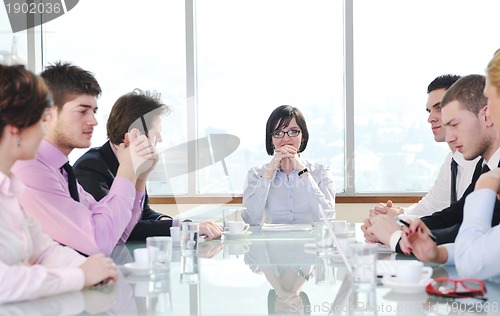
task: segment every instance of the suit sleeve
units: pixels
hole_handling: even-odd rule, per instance
[[[427,226],[431,230],[447,228],[461,223],[463,219],[463,208],[464,202],[462,198],[460,200],[441,211],[433,213],[432,215],[426,216],[421,218],[422,220]]]
[[[93,196],[96,201],[99,201],[107,195],[113,182],[115,176],[111,172],[102,160],[96,159],[80,159],[74,166],[74,172],[79,184],[89,193]]]

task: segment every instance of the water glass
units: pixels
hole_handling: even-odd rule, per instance
[[[189,222],[183,222],[181,228],[181,234],[180,238],[181,244],[181,254],[192,254],[197,253],[198,245],[199,227],[199,223]]]
[[[172,255],[172,238],[164,236],[155,236],[146,238],[146,242],[148,251],[149,263],[150,274],[153,279],[159,279],[163,278],[168,277]]]
[[[316,222],[314,226],[314,232],[316,240],[316,254],[327,254],[332,252],[334,247],[334,240],[331,231],[327,225],[331,225],[330,221],[328,224],[322,221],[320,222]]]
[[[366,287],[368,288],[376,286],[376,270],[377,248],[377,244],[373,244],[359,243],[354,242],[350,243],[350,247],[352,255],[351,260],[352,274],[353,286],[362,288]]]

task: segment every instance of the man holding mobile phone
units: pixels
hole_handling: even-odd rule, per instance
[[[144,135],[149,141],[156,156],[156,143],[162,141],[161,128],[161,117],[170,113],[170,108],[161,102],[159,94],[152,92],[137,89],[118,98],[111,110],[107,123],[107,132],[109,140],[100,147],[92,148],[79,158],[74,165],[74,171],[80,185],[98,201],[106,197],[109,193],[115,180],[120,163],[116,154],[119,144],[124,142],[124,138],[127,133],[134,135]],[[156,212],[150,207],[147,192],[146,194],[141,217],[128,238],[129,241],[143,241],[150,236],[170,236],[170,227],[179,226],[179,222],[164,214]],[[222,230],[218,225],[210,221],[200,223],[200,235],[204,235],[207,240],[220,237]],[[155,167],[158,160],[155,158],[150,166],[137,177],[136,187],[139,181],[141,187],[145,186],[149,172]]]

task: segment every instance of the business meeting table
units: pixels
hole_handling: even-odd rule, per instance
[[[494,281],[486,280],[488,300],[468,299],[457,300],[428,295],[423,288],[405,293],[400,288],[388,286],[379,281],[373,289],[354,290],[343,261],[334,255],[317,254],[314,247],[315,237],[312,230],[265,231],[259,227],[251,227],[249,233],[235,236],[224,236],[220,239],[200,242],[197,255],[182,256],[178,244],[174,244],[169,276],[159,280],[152,280],[147,269],[133,268],[133,248],[145,247],[145,243],[129,243],[117,247],[112,255],[120,270],[119,280],[113,284],[102,285],[76,292],[25,302],[0,305],[0,315],[266,315],[270,314],[357,315],[432,315],[499,314],[500,286]],[[433,266],[433,277],[457,277],[453,267]],[[338,238],[363,239],[357,225],[351,233],[346,233]],[[379,260],[408,259],[403,255],[378,253]]]

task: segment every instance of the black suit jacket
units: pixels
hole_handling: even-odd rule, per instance
[[[103,146],[91,149],[79,158],[73,166],[74,171],[79,184],[98,201],[107,195],[116,175],[119,165],[119,163],[112,149],[109,140]],[[150,236],[169,236],[172,224],[172,220],[158,220],[158,218],[166,215],[156,212],[150,208],[148,196],[146,192],[141,218],[131,233],[128,239],[130,241],[143,241]]]
[[[421,218],[428,228],[432,230],[437,239],[437,243],[440,244],[454,242],[463,219],[463,211],[466,197],[472,192],[473,192],[477,181],[481,174],[481,168],[483,160],[481,159],[477,165],[471,183],[464,193],[460,200],[452,204],[447,208],[439,212],[435,212],[434,214],[427,216]],[[496,201],[492,220],[492,226],[497,226],[500,222],[500,204],[498,200]]]

